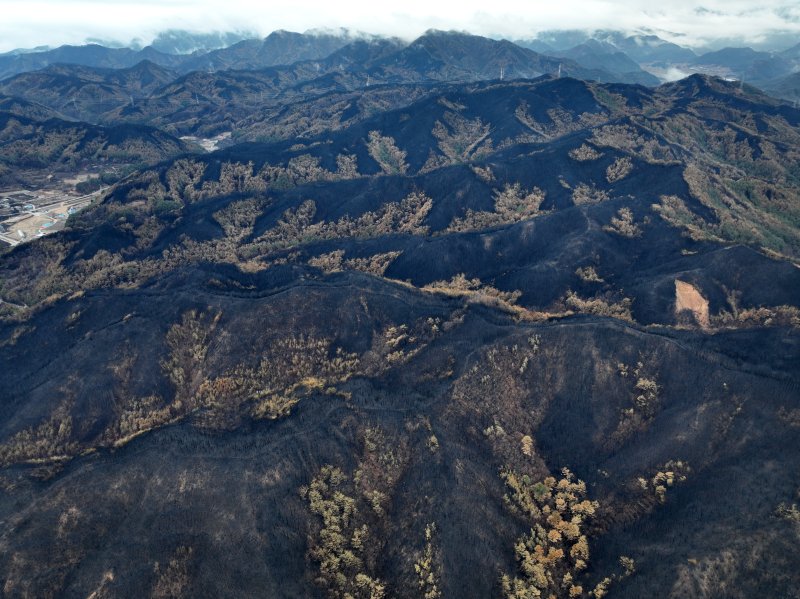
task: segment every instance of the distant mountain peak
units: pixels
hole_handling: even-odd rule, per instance
[[[247,39],[255,39],[259,37],[257,33],[249,31],[217,32],[194,32],[185,30],[169,29],[156,35],[150,45],[155,49],[168,54],[190,54],[198,52],[204,53],[210,51],[228,47]]]
[[[677,97],[723,96],[729,99],[746,96],[750,99],[758,97],[760,102],[767,104],[773,104],[779,102],[766,95],[759,89],[736,80],[729,79],[707,74],[695,73],[681,80],[665,84],[659,88],[673,94]]]
[[[490,39],[479,35],[464,31],[452,30],[428,29],[412,43],[414,43],[426,40],[443,40],[448,39],[452,40],[459,39]]]

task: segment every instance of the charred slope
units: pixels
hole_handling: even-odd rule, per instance
[[[759,96],[725,95],[725,88],[701,78],[654,92],[638,87],[593,86],[570,79],[464,87],[306,143],[246,144],[205,156],[181,160],[149,169],[118,186],[104,203],[74,220],[75,231],[55,246],[56,265],[31,255],[39,274],[17,276],[17,257],[12,253],[7,263],[6,299],[29,306],[59,291],[72,293],[85,287],[143,280],[160,269],[161,256],[169,256],[171,265],[203,260],[270,265],[276,260],[320,261],[322,254],[348,260],[399,251],[380,271],[421,286],[463,275],[512,294],[528,309],[549,311],[576,293],[585,300],[597,299],[643,322],[675,324],[675,279],[681,277],[698,288],[711,316],[724,318],[744,308],[794,306],[795,269],[787,262],[750,250],[742,252],[773,285],[770,293],[750,277],[736,279],[736,266],[726,269],[721,247],[743,244],[796,256],[799,238],[791,222],[796,210],[792,133],[799,113]],[[767,143],[781,149],[768,157],[744,156]],[[750,117],[762,123],[760,134],[740,126]],[[579,304],[572,298],[573,309],[603,310],[603,305]],[[746,168],[752,172],[744,184],[741,173]]]
[[[722,559],[728,566],[713,597],[760,592],[790,597],[798,587],[794,529],[775,514],[792,502],[797,486],[788,474],[798,466],[797,429],[786,418],[799,407],[797,394],[797,333],[772,329],[758,334],[734,332],[715,340],[716,348],[701,333],[650,331],[608,319],[585,318],[532,325],[513,321],[482,306],[427,294],[356,273],[320,277],[312,271],[276,269],[248,277],[229,268],[202,268],[176,273],[139,290],[89,293],[40,312],[35,329],[13,335],[14,326],[3,327],[3,459],[18,464],[3,470],[2,570],[9,595],[84,595],[100,587],[118,596],[141,596],[142,587],[158,594],[165,587],[193,596],[322,596],[317,559],[325,559],[324,524],[314,511],[327,496],[314,482],[328,463],[342,471],[335,488],[353,501],[353,525],[368,526],[354,555],[361,561],[359,573],[384,586],[394,597],[418,597],[418,577],[413,567],[426,557],[425,525],[436,524],[429,545],[434,584],[444,596],[501,596],[501,574],[515,575],[514,543],[530,531],[531,521],[508,508],[501,471],[539,482],[566,465],[586,482],[587,496],[598,503],[581,534],[589,535],[591,571],[571,571],[575,582],[591,589],[607,576],[615,578],[609,597],[635,597],[652,594],[699,597],[709,572]],[[229,386],[237,372],[270,389],[278,412],[259,412],[259,395]],[[645,417],[636,410],[639,387],[655,385]],[[623,579],[620,555],[635,560],[635,574]],[[547,570],[560,573],[572,567],[556,562]],[[321,497],[298,491],[311,485]],[[276,368],[261,372],[262,359]]]
[[[250,115],[237,122],[231,136],[233,142],[255,141],[264,142],[275,142],[290,139],[308,139],[315,138],[327,132],[344,129],[381,113],[408,106],[425,97],[442,93],[448,86],[440,84],[422,83],[403,85],[372,85],[361,89],[329,92],[304,100],[268,107],[263,106]]]
[[[561,597],[745,597],[797,595],[797,481],[800,398],[800,268],[762,243],[783,231],[786,255],[793,253],[798,112],[745,88],[698,77],[656,90],[562,79],[458,86],[301,143],[245,144],[199,157],[182,157],[135,173],[57,235],[18,247],[0,257],[0,369],[7,374],[0,384],[0,565],[6,593],[13,596],[162,595],[210,596],[529,596],[537,591]]]

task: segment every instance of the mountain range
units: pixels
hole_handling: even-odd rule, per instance
[[[541,36],[533,48],[463,33],[431,31],[415,40],[281,33],[219,49],[122,64],[134,50],[83,51],[119,65],[30,62],[43,68],[9,75],[0,84],[0,189],[10,196],[50,173],[119,172],[107,190],[57,232],[0,252],[0,576],[4,597],[382,597],[731,598],[800,596],[800,486],[800,110],[751,84],[705,73],[660,83],[646,72],[701,60],[694,52],[640,35]],[[718,52],[697,65],[705,69],[794,61],[792,49],[778,58],[753,52]],[[216,138],[209,152],[181,137]]]
[[[483,78],[499,76],[499,66],[507,66],[511,77],[530,75],[538,59],[528,56],[523,60],[519,46],[548,57],[566,59],[569,63],[562,66],[572,76],[653,86],[666,78],[675,78],[674,73],[700,72],[745,80],[789,99],[796,99],[786,94],[783,80],[800,70],[798,46],[775,52],[759,51],[744,47],[731,47],[700,53],[664,40],[653,34],[627,34],[616,31],[600,30],[595,32],[575,31],[541,32],[536,39],[520,40],[505,49],[507,65],[498,65],[496,60],[481,61],[481,56],[474,56],[465,73],[439,73],[436,77]],[[436,53],[436,38],[447,34],[431,30],[413,43],[343,30],[330,32],[314,31],[303,34],[285,31],[276,31],[261,39],[240,33],[194,34],[172,29],[157,36],[151,46],[109,47],[95,44],[28,51],[15,51],[0,55],[0,80],[59,64],[71,64],[99,68],[126,69],[145,61],[173,71],[178,75],[198,71],[258,70],[306,61],[321,61],[350,46],[394,48],[399,54],[406,48],[422,53],[415,61],[427,60],[421,45],[430,45]],[[445,46],[449,52],[459,45],[477,48],[477,38],[464,42],[471,37],[451,32]],[[375,62],[375,55],[356,57],[367,65]],[[504,42],[486,40],[485,44],[500,48]],[[502,50],[491,49],[486,56],[491,55]]]
[[[40,102],[69,117],[99,123],[129,122],[154,124],[176,134],[209,136],[237,128],[236,121],[252,118],[252,113],[267,107],[289,104],[288,100],[359,89],[370,86],[411,84],[439,81],[476,81],[488,79],[537,77],[543,74],[561,74],[602,81],[639,80],[647,74],[615,74],[598,69],[588,69],[569,59],[544,56],[508,42],[456,33],[430,32],[407,45],[397,40],[358,40],[347,44],[324,58],[253,70],[193,71],[180,77],[149,61],[112,72],[73,65],[54,65],[38,71],[20,74],[0,82],[0,93]],[[238,51],[236,45],[228,50]]]

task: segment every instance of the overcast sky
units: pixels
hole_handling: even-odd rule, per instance
[[[175,28],[203,31],[228,30],[249,30],[264,35],[276,29],[303,31],[313,28],[347,27],[354,30],[412,38],[430,28],[463,30],[492,37],[533,38],[538,31],[552,29],[584,29],[607,28],[634,30],[645,27],[658,31],[661,36],[686,45],[699,46],[722,37],[757,43],[777,32],[793,32],[800,42],[800,0],[708,0],[702,3],[686,0],[463,0],[456,1],[405,0],[388,9],[389,3],[371,0],[86,0],[0,0],[0,52],[22,47],[84,42],[87,38],[112,39],[126,42],[137,37],[147,43],[158,31]]]

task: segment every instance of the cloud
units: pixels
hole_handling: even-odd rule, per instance
[[[159,30],[181,28],[197,31],[258,30],[263,35],[280,28],[299,31],[315,28],[345,27],[375,33],[397,35],[410,39],[430,28],[465,30],[479,34],[513,38],[531,38],[539,31],[553,29],[588,29],[609,28],[635,31],[650,28],[666,38],[701,47],[719,37],[757,43],[777,32],[800,32],[800,7],[795,0],[762,0],[756,5],[750,0],[707,0],[703,2],[676,0],[658,5],[649,0],[495,0],[471,0],[435,2],[428,0],[407,0],[390,6],[370,0],[294,0],[227,0],[223,2],[204,0],[3,0],[3,17],[0,23],[0,51],[45,44],[80,43],[89,38],[128,40],[135,38],[150,40]]]
[[[687,71],[674,67],[670,67],[663,72],[660,76],[664,81],[676,81],[688,77],[691,73],[691,71]]]

